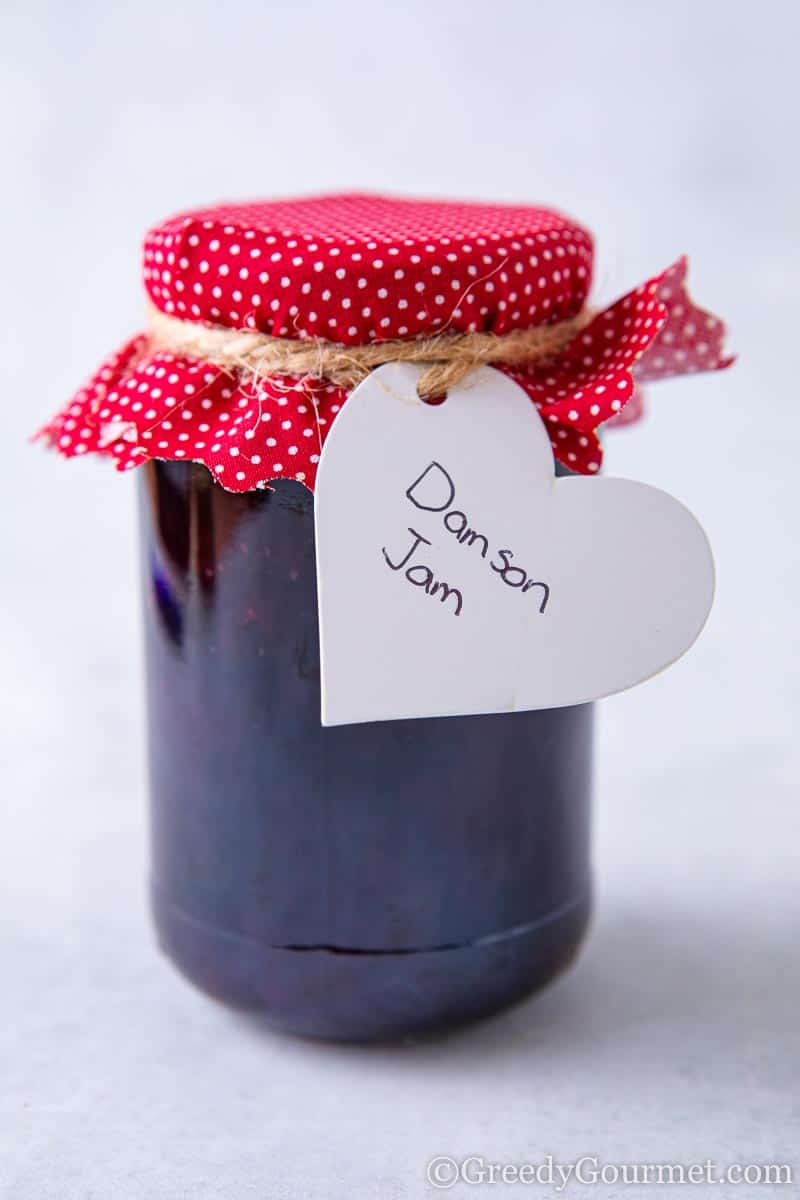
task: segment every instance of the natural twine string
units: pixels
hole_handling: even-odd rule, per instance
[[[462,381],[467,374],[480,365],[496,363],[519,367],[557,355],[592,317],[588,310],[582,310],[577,316],[551,325],[515,330],[501,336],[489,333],[444,333],[407,340],[400,339],[350,346],[314,338],[297,340],[273,337],[259,332],[228,329],[175,318],[151,307],[148,314],[152,346],[179,355],[199,359],[229,370],[236,370],[255,378],[278,375],[321,378],[348,388],[354,387],[374,369],[389,362],[425,363],[426,368],[418,382],[418,394],[425,400],[442,394]]]

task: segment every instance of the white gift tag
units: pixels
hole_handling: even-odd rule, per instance
[[[534,709],[575,704],[623,690],[654,675],[684,653],[699,635],[713,603],[714,563],[705,534],[690,512],[666,493],[638,482],[600,477],[555,478],[552,449],[542,421],[526,392],[493,368],[480,368],[438,405],[423,404],[415,391],[421,368],[393,363],[373,372],[350,396],[326,438],[316,482],[316,542],[321,644],[323,724]]]

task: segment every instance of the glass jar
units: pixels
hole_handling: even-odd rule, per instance
[[[321,727],[313,497],[301,483],[277,479],[272,489],[235,494],[221,489],[201,464],[153,461],[140,470],[144,566],[153,857],[152,899],[160,943],[178,968],[205,992],[231,1005],[261,1012],[270,1024],[293,1033],[347,1040],[395,1038],[487,1015],[543,986],[573,958],[586,928],[590,908],[589,837],[592,711],[590,704],[557,710]]]
[[[171,215],[145,234],[141,275],[148,300],[147,328],[117,348],[38,435],[67,457],[103,456],[140,476],[143,535],[153,844],[153,904],[161,943],[179,968],[203,990],[230,1004],[260,1012],[276,1027],[301,1034],[356,1040],[396,1037],[489,1014],[542,986],[570,961],[584,934],[589,914],[589,815],[592,707],[321,727],[313,489],[329,431],[359,380],[378,363],[425,359],[425,367],[491,361],[527,395],[547,432],[556,462],[587,478],[600,470],[599,427],[640,409],[642,381],[728,366],[722,321],[695,305],[687,293],[685,257],[600,311],[588,307],[594,244],[587,227],[552,207],[339,193],[208,205]],[[486,484],[514,493],[506,446],[498,437],[485,460]],[[390,435],[352,452],[348,482],[396,451]],[[588,594],[585,618],[597,625]]]

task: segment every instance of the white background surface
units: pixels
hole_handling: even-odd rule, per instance
[[[0,38],[4,82],[1,313],[3,391],[2,762],[0,1065],[0,1196],[15,1200],[212,1200],[424,1197],[424,1163],[435,1154],[479,1153],[494,1161],[556,1159],[792,1161],[798,1142],[798,768],[797,609],[798,323],[797,8],[789,3],[446,3],[274,5],[57,3],[7,5]],[[596,824],[597,922],[579,965],[545,994],[505,1016],[446,1040],[389,1050],[329,1047],[268,1035],[192,993],[155,954],[145,911],[146,840],[132,482],[91,461],[66,465],[24,444],[24,438],[139,321],[138,242],[146,226],[177,208],[222,198],[351,186],[554,202],[588,222],[598,235],[598,294],[608,299],[689,250],[695,295],[728,317],[740,362],[731,373],[654,386],[648,423],[608,437],[607,470],[670,489],[703,520],[716,551],[720,590],[710,625],[690,657],[659,679],[601,705]],[[501,1186],[449,1194],[546,1195],[548,1189]],[[713,1196],[776,1195],[765,1189],[714,1187]],[[623,1191],[601,1186],[565,1194],[611,1197]]]

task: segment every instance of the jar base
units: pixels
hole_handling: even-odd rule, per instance
[[[276,947],[207,925],[176,909],[154,890],[152,904],[160,947],[184,976],[214,999],[237,1009],[258,1013],[269,1027],[298,1036],[348,1042],[389,1041],[458,1026],[497,1012],[545,986],[570,964],[582,942],[590,917],[591,899],[588,894],[530,924],[463,945],[426,950],[364,951],[325,947]]]

